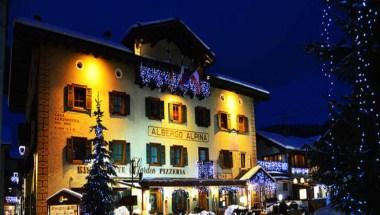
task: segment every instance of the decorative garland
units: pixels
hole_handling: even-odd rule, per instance
[[[276,190],[276,185],[270,177],[261,170],[262,171],[257,172],[255,176],[250,180],[250,183],[257,187],[255,188],[258,189],[258,187],[264,187],[266,193],[267,192],[272,192]]]
[[[214,166],[212,161],[202,161],[204,162],[199,162],[197,163],[198,171],[198,178],[208,179],[212,179],[214,176]]]
[[[162,90],[168,90],[172,93],[182,95],[187,94],[191,96],[196,96],[201,99],[202,99],[211,95],[209,82],[200,80],[199,79],[199,83],[195,78],[191,78],[191,76],[184,74],[178,74],[174,72],[171,72],[160,69],[147,66],[141,64],[139,68],[139,75],[140,81],[142,86],[147,86],[153,88],[158,88]]]
[[[264,161],[260,160],[259,159],[258,164],[262,167],[267,171],[285,172],[289,171],[288,170],[288,163],[284,162],[268,161]]]

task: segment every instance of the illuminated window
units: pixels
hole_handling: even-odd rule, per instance
[[[227,150],[221,150],[220,153],[220,164],[223,169],[229,169],[233,168],[233,161],[232,152]]]
[[[169,110],[169,120],[170,122],[181,123],[186,123],[187,119],[187,111],[186,106],[178,103],[170,103],[168,104]]]
[[[305,156],[301,154],[293,154],[291,157],[291,163],[293,167],[306,167]]]
[[[154,120],[160,120],[164,119],[164,101],[162,101],[158,98],[150,97],[146,97],[146,101],[145,99],[146,105],[146,115],[149,119]]]
[[[130,162],[130,144],[125,141],[121,140],[115,140],[111,142],[110,145],[111,156],[113,160],[116,164],[126,164]]]
[[[151,165],[160,165],[158,166],[165,164],[165,146],[157,143],[150,143],[148,144],[147,145],[147,163]]]
[[[67,160],[69,163],[78,164],[83,164],[85,160],[90,158],[91,152],[91,143],[84,137],[72,137],[67,140],[66,153]]]
[[[129,114],[130,112],[130,96],[127,94],[123,92],[122,92],[113,91],[109,93],[109,110],[112,115],[118,115],[125,116]]]
[[[218,125],[219,129],[224,130],[228,130],[232,127],[231,126],[230,114],[228,114],[225,112],[219,112],[218,115]]]
[[[91,93],[92,95],[91,89],[83,85],[71,84],[72,85],[67,85],[66,89],[65,102],[67,108],[72,110],[83,111],[89,111],[91,110],[92,102]]]
[[[204,107],[200,107],[199,106],[195,107],[195,120],[197,125],[201,127],[206,127],[210,126],[210,110]]]
[[[209,152],[208,148],[203,147],[199,147],[198,149],[199,161],[208,161],[209,159]]]
[[[237,121],[238,131],[240,133],[247,133],[248,131],[248,118],[246,116],[242,115],[238,115],[237,117]]]
[[[188,164],[187,148],[186,148],[182,146],[171,146],[170,149],[170,155],[171,165],[175,166],[176,167],[180,167],[187,166]]]

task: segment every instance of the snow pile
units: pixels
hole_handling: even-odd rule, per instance
[[[231,205],[229,206],[228,206],[224,213],[224,215],[232,215],[234,210],[237,209],[244,209],[246,208],[241,206],[235,205]]]
[[[125,206],[121,206],[114,210],[114,215],[130,215],[129,211],[128,210]]]

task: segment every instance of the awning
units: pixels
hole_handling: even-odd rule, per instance
[[[81,194],[72,190],[66,188],[62,188],[62,189],[58,191],[50,196],[49,196],[47,201],[48,205],[52,205],[71,204],[80,204],[80,203],[82,196]]]
[[[145,188],[154,186],[161,187],[170,187],[181,186],[181,187],[185,186],[189,187],[196,186],[246,186],[248,181],[236,179],[209,179],[187,178],[153,178],[151,179],[144,179],[140,182],[141,186]]]

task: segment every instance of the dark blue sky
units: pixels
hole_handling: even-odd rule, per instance
[[[309,55],[304,52],[305,45],[311,41],[318,41],[320,33],[321,0],[263,1],[244,0],[232,1],[186,1],[176,0],[155,1],[141,0],[133,2],[124,0],[104,1],[79,1],[75,0],[55,1],[21,0],[11,0],[10,5],[10,23],[16,16],[31,17],[36,14],[41,15],[42,21],[92,35],[102,37],[104,31],[112,30],[112,40],[119,41],[130,25],[138,21],[148,21],[173,17],[177,17],[183,20],[216,54],[216,64],[209,69],[213,72],[218,72],[257,84],[271,91],[271,100],[258,104],[256,113],[257,117],[257,126],[261,128],[272,124],[285,123],[295,124],[300,123],[323,123],[327,117],[327,106],[324,97],[327,91],[325,81],[320,72],[319,65],[314,56]]]

